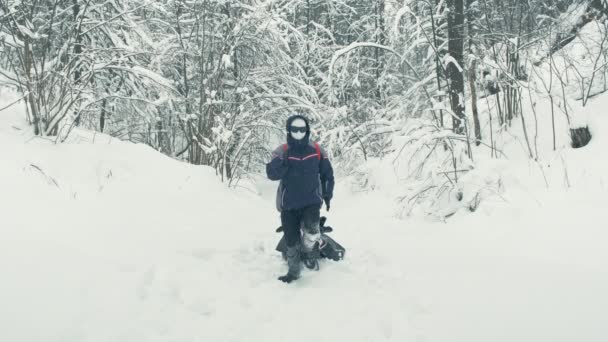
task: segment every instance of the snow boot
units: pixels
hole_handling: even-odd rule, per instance
[[[278,278],[281,282],[289,283],[299,278],[301,270],[301,259],[300,246],[296,244],[295,246],[287,247],[286,256],[287,258],[288,270],[287,274]]]
[[[316,241],[313,246],[312,250],[310,252],[304,253],[303,261],[305,266],[309,269],[314,270],[319,270],[319,265],[318,260],[320,257],[320,252],[319,241]]]

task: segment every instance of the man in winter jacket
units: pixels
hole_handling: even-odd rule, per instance
[[[278,279],[287,283],[299,278],[302,258],[316,262],[319,255],[321,236],[319,228],[320,209],[324,201],[328,211],[332,197],[334,184],[333,169],[325,151],[318,144],[309,142],[310,134],[310,128],[308,120],[303,115],[294,115],[287,120],[287,143],[276,148],[272,154],[272,159],[266,166],[267,177],[272,180],[280,180],[277,196],[277,208],[281,213],[281,221],[287,248],[288,273]]]

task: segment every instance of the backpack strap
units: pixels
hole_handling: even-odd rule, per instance
[[[284,159],[287,153],[288,148],[288,144],[283,144]]]
[[[318,160],[321,160],[321,153],[319,144],[315,142],[314,145],[314,146],[316,150]]]

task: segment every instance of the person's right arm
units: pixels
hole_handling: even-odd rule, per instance
[[[288,159],[287,154],[284,150],[283,146],[281,145],[272,152],[272,158],[270,162],[266,164],[266,169],[267,177],[271,180],[280,180],[284,177],[288,170]]]

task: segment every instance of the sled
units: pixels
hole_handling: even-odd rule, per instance
[[[325,258],[330,259],[336,261],[343,260],[345,252],[345,248],[333,239],[327,234],[333,231],[333,228],[325,225],[327,218],[323,216],[320,219],[320,227],[321,239],[320,254],[321,258]],[[284,236],[282,236],[276,248],[277,251],[281,252],[284,259],[286,259],[287,246],[285,241]],[[276,229],[277,234],[283,231],[282,226]]]

